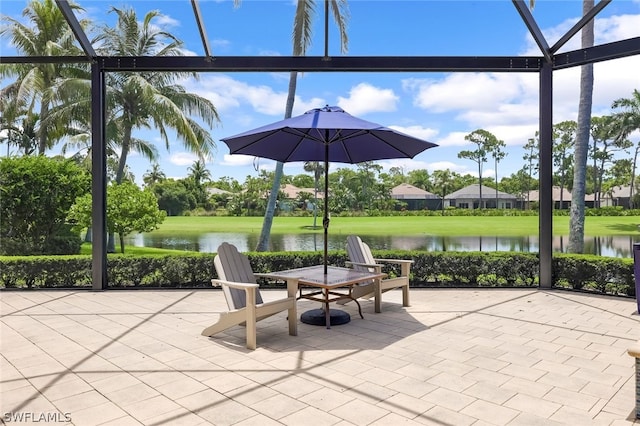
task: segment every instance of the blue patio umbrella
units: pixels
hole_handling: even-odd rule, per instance
[[[241,154],[267,158],[282,162],[323,161],[325,173],[324,186],[324,272],[327,273],[327,239],[329,222],[328,213],[328,162],[347,163],[352,164],[385,159],[412,158],[421,152],[437,145],[353,116],[336,106],[326,106],[308,111],[303,114],[266,125],[234,136],[226,137],[221,139],[229,148],[231,154]]]

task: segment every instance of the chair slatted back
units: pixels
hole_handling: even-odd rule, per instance
[[[368,245],[361,240],[359,236],[351,235],[347,237],[347,251],[350,261],[356,263],[374,264],[376,263]],[[362,266],[354,265],[355,270],[370,272],[375,272],[374,268],[369,268]]]
[[[218,248],[217,255],[214,259],[214,264],[217,274],[220,279],[233,282],[250,283],[255,284],[256,282],[248,257],[238,251],[234,245],[224,242]],[[229,288],[223,285],[223,289],[229,308],[233,310],[246,307],[246,293],[244,290]],[[262,304],[263,301],[259,291],[256,291],[256,304]]]

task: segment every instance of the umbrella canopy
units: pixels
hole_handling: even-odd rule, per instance
[[[273,123],[233,136],[221,139],[228,145],[231,154],[243,154],[272,159],[282,162],[309,161],[326,161],[344,163],[357,163],[384,159],[403,158],[412,158],[420,152],[437,145],[353,116],[338,107],[327,106],[308,111],[301,115]],[[328,147],[328,159],[324,147]]]
[[[338,107],[327,106],[308,111],[301,115],[269,124],[234,136],[226,137],[221,139],[229,148],[231,154],[243,154],[272,159],[281,162],[323,161],[325,165],[324,232],[324,265],[326,274],[327,258],[328,208],[328,162],[351,163],[351,164],[384,159],[411,158],[423,151],[437,145],[353,116]]]

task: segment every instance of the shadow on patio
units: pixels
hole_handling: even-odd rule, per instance
[[[365,319],[360,319],[354,306],[343,306],[352,316],[351,322],[331,329],[299,323],[298,336],[289,336],[285,312],[258,323],[258,349],[250,352],[244,348],[244,329],[237,327],[209,339],[199,334],[227,305],[221,292],[213,290],[118,291],[100,292],[37,291],[1,291],[1,406],[4,417],[48,415],[80,425],[103,424],[221,424],[368,424],[509,425],[532,424],[633,424],[635,413],[634,361],[625,350],[640,337],[635,300],[557,291],[480,289],[414,289],[411,308],[401,308],[401,292],[386,293],[382,314],[373,313],[373,302],[362,301]],[[299,313],[318,306],[314,302],[299,301]],[[279,291],[264,291],[265,300],[280,295]]]

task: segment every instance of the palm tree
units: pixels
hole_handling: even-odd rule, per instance
[[[30,115],[39,117],[41,124],[37,127],[38,153],[42,154],[54,145],[55,141],[64,135],[64,127],[45,121],[51,107],[56,101],[57,92],[56,87],[61,79],[75,75],[81,67],[76,64],[48,63],[38,64],[13,64],[0,67],[0,79],[8,77],[17,77],[16,81],[4,88],[0,93],[0,97],[4,97],[8,91],[13,91],[20,103],[25,104]],[[83,55],[82,51],[75,45],[75,37],[59,8],[53,0],[31,0],[21,14],[29,21],[30,26],[8,16],[3,16],[2,20],[8,23],[0,28],[0,36],[10,34],[11,42],[22,56],[46,56]],[[84,10],[75,4],[69,4],[72,9]],[[35,106],[39,104],[39,111],[34,113]],[[86,25],[88,21],[82,21],[81,25]]]
[[[206,167],[205,163],[202,159],[198,159],[188,168],[189,172],[188,178],[192,180],[195,187],[195,191],[196,197],[198,204],[202,204],[206,203],[207,199],[207,195],[203,187],[203,182],[211,182],[211,173]]]
[[[636,130],[640,130],[640,91],[635,88],[630,98],[621,98],[614,101],[611,107],[620,110],[614,114],[620,118],[619,122],[621,125],[620,131],[621,133],[620,137],[625,138],[629,136],[629,134]]]
[[[181,78],[195,77],[195,74],[183,72],[145,72],[143,73],[108,73],[107,94],[108,104],[118,111],[114,118],[122,127],[122,135],[119,160],[115,178],[116,183],[121,182],[129,153],[135,149],[132,134],[135,129],[154,127],[158,130],[167,148],[169,147],[168,129],[173,129],[186,148],[203,158],[210,155],[215,144],[211,135],[191,117],[196,116],[211,128],[220,119],[213,103],[197,94],[186,92],[182,86],[176,84]],[[182,56],[182,42],[169,33],[162,30],[153,22],[161,14],[157,11],[148,12],[140,24],[133,9],[123,10],[114,7],[110,9],[119,16],[115,27],[105,27],[98,40],[101,44],[99,50],[110,55],[135,56]]]
[[[143,181],[148,188],[156,183],[163,182],[166,178],[165,173],[161,170],[158,163],[153,163],[152,168],[146,172],[143,176]]]
[[[148,72],[134,73],[108,73],[106,77],[107,109],[108,116],[107,129],[111,127],[117,130],[120,151],[117,160],[113,180],[118,184],[128,178],[126,165],[129,153],[137,151],[152,161],[156,158],[133,134],[134,130],[152,128],[157,129],[168,150],[169,147],[168,129],[174,130],[177,137],[187,149],[195,153],[202,158],[210,156],[215,144],[211,135],[192,116],[199,118],[211,128],[219,121],[219,116],[213,104],[208,100],[196,94],[186,92],[185,88],[175,83],[183,78],[196,77],[195,73],[181,72]],[[140,23],[134,9],[119,9],[112,6],[111,11],[117,15],[117,21],[114,27],[105,26],[95,41],[99,46],[97,50],[100,54],[122,56],[181,56],[183,43],[170,33],[164,31],[154,22],[160,15],[160,11],[149,11]],[[113,251],[115,246],[114,234],[110,232],[107,251]],[[85,97],[84,103],[90,102],[90,97]],[[83,111],[82,107],[77,107],[77,111]]]
[[[189,175],[194,181],[196,187],[200,188],[203,182],[211,180],[211,172],[207,169],[205,164],[203,160],[199,159],[192,164],[188,169],[190,173]]]
[[[312,21],[315,14],[315,0],[298,0],[296,10],[292,39],[294,56],[304,56],[311,43],[312,31]],[[256,251],[267,251],[271,227],[273,220],[277,198],[283,173],[283,163],[277,161],[272,188],[268,201],[261,233],[257,246]],[[346,53],[348,44],[346,29],[349,14],[347,0],[324,0],[325,10],[325,32],[328,32],[328,16],[329,10],[333,13],[333,17],[338,27],[341,43],[341,53]],[[285,119],[291,117],[294,103],[297,84],[297,71],[291,71],[290,75],[287,100],[285,110]],[[327,57],[328,52],[324,51]]]
[[[11,156],[11,145],[15,146],[17,153],[21,152],[25,155],[30,155],[34,153],[37,148],[38,142],[38,137],[36,133],[36,127],[39,122],[39,115],[31,111],[27,110],[23,102],[18,99],[14,90],[2,91],[0,98],[0,142],[6,142],[7,146],[7,157]],[[12,89],[17,89],[14,85]]]
[[[611,107],[620,110],[615,113],[617,123],[620,123],[619,132],[619,138],[623,139],[628,137],[634,130],[640,130],[640,91],[635,88],[630,98],[621,98],[614,101]],[[632,207],[635,184],[635,172],[638,153],[640,149],[640,140],[636,146],[631,173],[630,186],[630,207]]]
[[[574,253],[582,253],[584,249],[585,196],[586,188],[586,170],[591,121],[591,114],[593,94],[593,64],[581,65],[580,94],[574,155],[574,168],[572,198],[570,213],[569,238],[568,251]],[[582,29],[581,42],[583,49],[594,46],[594,22],[592,18]],[[594,6],[594,0],[583,0],[583,16],[589,12]]]

